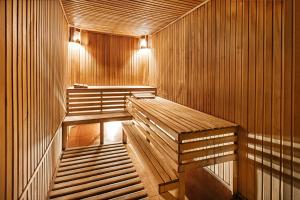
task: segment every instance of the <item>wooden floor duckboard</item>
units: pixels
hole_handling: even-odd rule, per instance
[[[49,194],[49,199],[142,199],[147,198],[147,194],[141,181],[140,178],[135,169],[124,145],[119,143],[115,144],[78,148],[74,148],[65,150],[62,155],[60,164],[58,169]]]

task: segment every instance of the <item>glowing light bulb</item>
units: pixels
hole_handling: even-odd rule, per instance
[[[140,43],[140,47],[141,49],[146,48],[147,48],[147,42],[146,38],[141,38]]]
[[[75,31],[74,33],[73,40],[75,42],[80,42],[80,32],[79,31]]]

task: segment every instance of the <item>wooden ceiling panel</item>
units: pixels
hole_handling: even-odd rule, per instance
[[[68,20],[71,25],[82,29],[91,30],[108,33],[137,36],[148,35],[162,28],[183,15],[204,1],[205,0],[61,0]]]

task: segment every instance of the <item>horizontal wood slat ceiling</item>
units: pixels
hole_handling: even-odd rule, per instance
[[[183,15],[204,1],[205,0],[61,0],[69,23],[73,26],[83,29],[115,34],[138,36],[144,35],[148,35],[162,28]]]

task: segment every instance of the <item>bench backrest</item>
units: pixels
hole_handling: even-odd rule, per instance
[[[66,99],[67,107],[66,105],[67,111],[67,115],[71,116],[78,115],[87,115],[100,114],[104,112],[109,112],[124,111],[125,109],[126,97],[131,96],[137,93],[146,93],[156,95],[156,88],[147,86],[101,86],[97,87],[95,86],[84,89],[80,88],[80,89],[71,88],[67,89]]]

